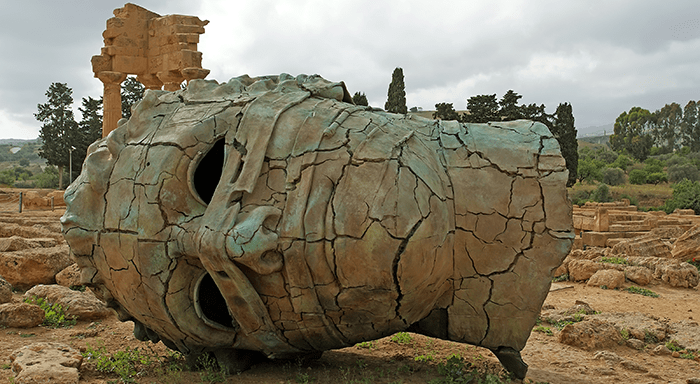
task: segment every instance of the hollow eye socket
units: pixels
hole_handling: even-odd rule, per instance
[[[213,146],[200,161],[195,170],[193,177],[193,181],[194,189],[201,199],[208,205],[212,198],[221,177],[224,163],[224,147],[225,143],[223,138],[215,142]]]

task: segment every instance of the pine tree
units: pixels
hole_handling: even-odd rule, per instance
[[[569,171],[567,186],[571,186],[576,183],[578,166],[578,152],[577,131],[575,128],[575,120],[572,111],[572,106],[568,103],[560,103],[556,110],[550,129],[552,133],[559,143],[562,155],[566,162],[566,166]]]
[[[144,96],[145,88],[135,77],[127,77],[122,86],[121,94],[122,110],[122,117],[127,119],[131,117],[131,110],[132,106],[139,102]]]
[[[499,102],[500,109],[498,114],[500,118],[504,121],[508,121],[515,120],[523,118],[523,112],[521,108],[518,104],[518,100],[522,98],[522,96],[517,94],[513,90],[509,90],[503,97]]]
[[[72,91],[65,83],[52,83],[46,93],[48,100],[46,104],[38,104],[38,113],[33,114],[38,121],[43,122],[39,136],[42,141],[42,145],[39,150],[39,154],[42,158],[46,159],[48,164],[57,166],[59,170],[59,189],[62,189],[63,171],[64,167],[69,165],[69,149],[76,144],[72,141],[77,135],[78,125],[75,120],[71,108],[73,102]]]
[[[396,67],[392,75],[392,80],[389,86],[387,102],[385,104],[385,110],[388,112],[406,114],[408,111],[406,103],[404,77],[402,68]]]
[[[492,121],[499,121],[501,120],[498,114],[499,110],[498,103],[496,99],[496,94],[491,95],[479,95],[470,97],[467,101],[467,113],[463,114],[463,121],[467,123],[486,123]]]
[[[460,120],[460,116],[455,110],[452,103],[439,103],[435,105],[436,110],[433,114],[433,119],[450,120]]]
[[[369,106],[368,101],[365,94],[360,92],[356,92],[352,97],[352,99],[355,105],[364,106]]]
[[[624,112],[619,115],[615,121],[613,134],[610,137],[611,150],[621,153],[625,152],[639,161],[644,161],[649,156],[653,141],[652,137],[649,133],[652,122],[652,114],[647,110],[640,107],[632,107],[629,112]]]

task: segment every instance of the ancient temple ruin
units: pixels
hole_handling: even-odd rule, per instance
[[[105,45],[101,50],[101,54],[91,57],[93,73],[104,83],[104,97],[103,138],[116,128],[121,115],[121,84],[128,75],[136,75],[138,80],[148,89],[164,89],[168,91],[178,90],[182,81],[205,78],[210,71],[201,67],[202,53],[197,51],[198,36],[204,33],[204,26],[208,24],[207,20],[201,20],[195,16],[171,15],[162,16],[131,3],[127,3],[124,7],[113,10],[115,17],[109,19],[103,35]]]

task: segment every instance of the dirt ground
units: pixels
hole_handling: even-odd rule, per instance
[[[486,349],[409,334],[389,337],[343,349],[325,352],[320,359],[308,362],[296,361],[265,361],[240,374],[224,377],[222,383],[424,383],[446,377],[438,371],[438,365],[454,354],[462,358],[460,365],[476,367],[483,374],[504,375],[494,355]],[[700,378],[700,361],[651,354],[656,344],[647,344],[640,350],[619,345],[606,351],[637,364],[624,364],[594,357],[598,351],[588,351],[558,343],[558,328],[550,325],[553,335],[533,331],[522,355],[529,368],[525,383],[686,383],[689,378]],[[133,379],[136,383],[201,383],[220,382],[214,370],[191,371],[174,368],[184,366],[184,360],[176,358],[161,343],[139,342],[132,334],[132,322],[121,323],[113,316],[98,322],[79,322],[72,327],[52,329],[42,326],[30,329],[0,328],[0,382],[13,382],[9,356],[16,349],[36,342],[45,341],[64,343],[82,351],[104,349],[107,356],[121,351],[138,349],[142,356],[150,357],[150,361],[136,364]],[[693,321],[700,319],[700,293],[698,289],[680,289],[657,284],[646,287],[661,295],[657,298],[633,294],[625,291],[605,290],[579,283],[561,282],[553,284],[545,305],[564,310],[581,300],[600,313],[644,313],[668,322]],[[95,359],[85,359],[80,370],[80,384],[120,382],[119,374],[98,371]],[[0,201],[0,214],[14,218],[44,216],[58,219],[63,211],[33,211],[15,215],[17,207],[13,201]],[[22,292],[15,292],[14,301],[22,301]]]

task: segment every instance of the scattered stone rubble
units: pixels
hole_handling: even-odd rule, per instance
[[[38,212],[34,211],[16,212],[0,212],[0,327],[25,329],[37,327],[44,322],[46,312],[37,305],[25,303],[24,299],[39,297],[52,304],[60,304],[68,316],[87,321],[99,319],[115,314],[88,289],[83,292],[68,289],[79,285],[79,271],[70,257],[58,223],[59,211],[53,212],[45,210]],[[83,361],[80,353],[64,345],[55,343],[34,343],[14,351],[10,357],[14,374],[14,383],[78,383],[79,376],[78,369]],[[22,298],[13,298],[13,290],[27,290]]]
[[[620,202],[610,203],[587,203],[582,207],[574,206],[573,217],[576,236],[574,248],[562,264],[555,272],[555,276],[562,276],[566,274],[571,281],[588,281],[589,285],[619,288],[628,282],[642,286],[657,283],[663,283],[673,287],[692,288],[698,286],[700,279],[697,268],[686,262],[700,256],[700,216],[695,216],[692,210],[678,210],[669,216],[662,212],[638,212],[637,207],[630,205],[628,200],[624,199]]]
[[[696,321],[690,320],[685,320],[674,322],[643,313],[601,313],[596,311],[584,302],[577,301],[574,306],[564,309],[557,309],[551,306],[544,308],[540,315],[540,320],[550,324],[566,324],[557,335],[558,342],[590,351],[597,351],[613,349],[619,345],[623,345],[638,350],[647,349],[658,355],[669,355],[673,354],[666,346],[666,342],[673,342],[679,347],[687,351],[700,351],[700,327]],[[596,357],[607,359],[607,354],[611,352],[605,352]]]

